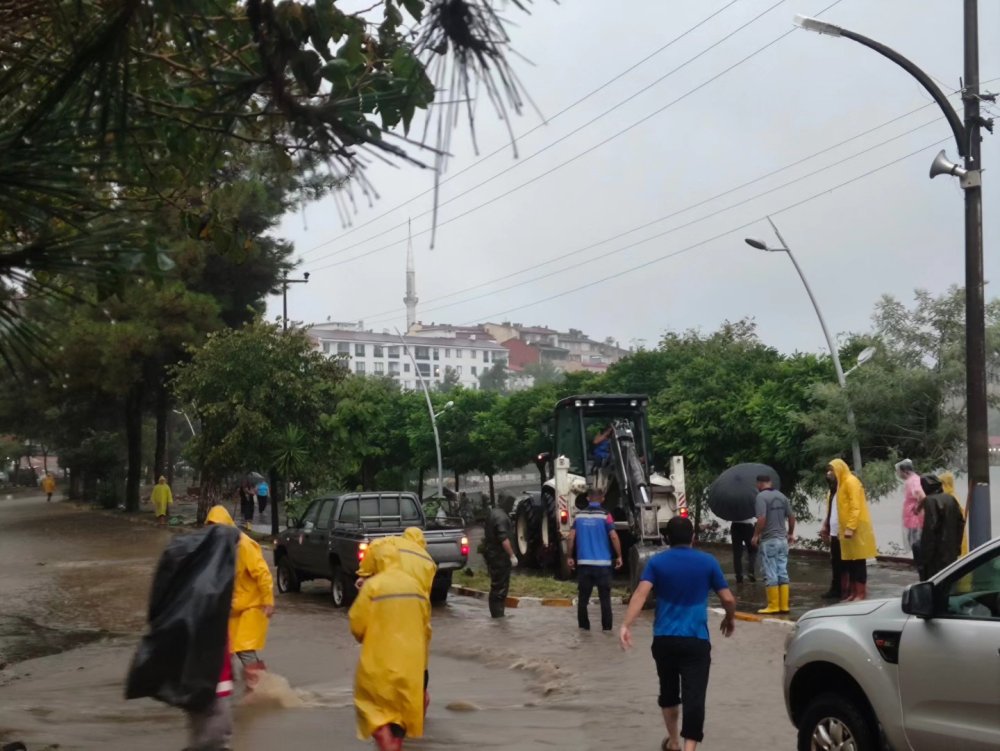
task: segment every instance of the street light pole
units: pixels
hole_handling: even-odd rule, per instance
[[[946,173],[958,176],[965,195],[966,382],[967,444],[969,491],[967,510],[970,548],[984,543],[992,537],[989,478],[988,410],[986,383],[987,379],[983,266],[981,129],[983,125],[992,131],[992,122],[981,119],[979,85],[978,0],[964,0],[964,78],[963,83],[964,123],[931,78],[912,62],[891,48],[864,36],[830,23],[810,18],[796,17],[795,23],[805,29],[832,36],[848,38],[877,52],[906,70],[925,88],[939,106],[954,135],[958,154],[964,158],[965,169],[949,164],[940,154],[931,171],[931,177]]]
[[[286,271],[282,278],[282,293],[283,303],[282,330],[287,331],[288,318],[287,297],[288,285],[296,283],[309,283],[310,272],[305,272],[302,279],[289,279]]]
[[[435,413],[428,388],[425,382],[414,357],[401,333],[397,330],[397,335],[405,352],[410,359],[415,373],[423,391],[428,409],[435,443],[437,464],[437,498],[443,498],[443,462],[441,446],[437,424],[437,418],[440,413]],[[449,403],[441,410],[442,414],[453,403]]]

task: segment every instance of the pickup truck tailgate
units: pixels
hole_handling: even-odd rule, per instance
[[[425,530],[424,534],[427,545],[427,550],[438,566],[439,570],[450,570],[463,568],[467,562],[467,555],[462,552],[462,540],[466,539],[463,531],[445,530]]]

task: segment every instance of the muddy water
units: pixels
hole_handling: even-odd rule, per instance
[[[143,624],[146,597],[153,566],[169,533],[129,521],[34,499],[0,502],[0,650],[10,665],[0,673],[0,741],[24,740],[30,751],[41,749],[180,749],[185,745],[182,713],[152,701],[122,701],[122,679]],[[511,610],[508,620],[491,621],[482,602],[455,597],[446,607],[436,609],[430,673],[432,702],[425,737],[407,744],[414,749],[559,749],[658,748],[663,736],[655,701],[656,679],[648,651],[648,620],[637,628],[639,648],[624,654],[611,634],[577,631],[572,610],[553,608]],[[348,632],[345,612],[332,609],[326,587],[314,582],[297,595],[279,596],[265,657],[270,668],[290,685],[273,687],[277,700],[236,708],[236,750],[361,749],[370,745],[354,739],[351,687],[358,650]],[[785,626],[742,624],[733,640],[715,639],[706,748],[793,748],[793,732],[785,717],[779,684]]]

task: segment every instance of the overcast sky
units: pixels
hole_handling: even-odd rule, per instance
[[[815,15],[834,0],[784,0],[739,0],[633,0],[622,4],[598,0],[536,1],[529,16],[509,8],[514,49],[535,65],[513,60],[517,71],[548,123],[529,110],[513,120],[521,159],[507,148],[484,160],[507,142],[506,131],[483,100],[477,108],[480,158],[463,131],[454,138],[448,176],[469,169],[442,185],[437,247],[429,248],[431,171],[373,165],[368,174],[382,195],[372,208],[363,202],[346,228],[330,198],[287,217],[279,232],[295,243],[300,273],[310,271],[310,283],[289,288],[289,317],[298,321],[362,320],[376,330],[404,327],[406,220],[412,216],[420,320],[455,323],[501,320],[582,329],[594,338],[614,337],[623,345],[653,346],[666,330],[713,329],[725,319],[755,318],[762,340],[782,350],[825,351],[824,339],[801,283],[786,255],[752,250],[742,242],[746,235],[774,239],[764,217],[770,213],[804,269],[833,332],[868,330],[873,305],[884,292],[908,300],[917,286],[937,292],[963,280],[963,195],[954,177],[928,178],[928,167],[939,148],[958,158],[947,124],[926,93],[904,71],[857,43],[798,30],[784,37],[796,14]],[[962,3],[952,0],[841,0],[822,17],[885,43],[914,60],[951,93],[962,75]],[[1000,156],[997,139],[987,134],[984,141],[986,279],[996,278],[1000,263],[997,247]],[[981,80],[1000,78],[1000,2],[980,2]],[[721,9],[716,16],[623,76],[619,75]],[[738,187],[801,160],[806,161],[745,187]],[[563,110],[616,77],[614,82],[567,111]],[[280,298],[270,299],[270,315],[280,314]],[[835,149],[829,147],[894,120]],[[894,160],[895,164],[840,186]]]

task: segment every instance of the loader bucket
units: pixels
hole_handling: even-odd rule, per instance
[[[628,561],[629,571],[630,593],[635,592],[647,562],[657,553],[665,549],[663,548],[636,544],[630,548]],[[650,594],[643,606],[644,609],[650,609],[655,603],[655,596]]]

